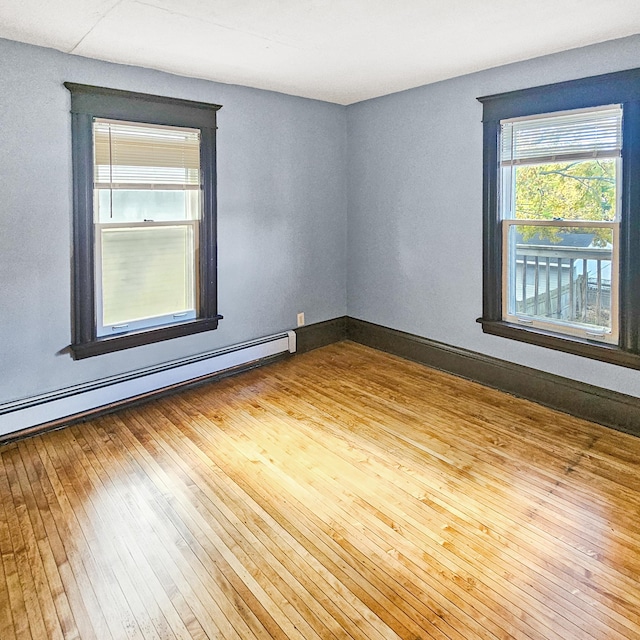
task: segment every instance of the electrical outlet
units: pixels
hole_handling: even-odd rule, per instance
[[[305,323],[305,319],[304,312],[301,312],[297,314],[297,326],[300,327],[304,325]]]

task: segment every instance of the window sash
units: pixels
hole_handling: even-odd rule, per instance
[[[518,220],[522,223],[529,221],[551,221],[547,218],[529,218],[527,217],[515,218],[517,206],[516,199],[516,166],[501,166],[499,169],[499,191],[498,212],[501,220]],[[622,190],[620,187],[620,182],[622,174],[622,159],[618,156],[615,160],[615,199],[614,212],[609,220],[601,220],[601,222],[620,221],[620,216],[622,208]],[[587,218],[562,218],[567,227],[571,222],[584,221],[591,221]]]
[[[592,340],[596,340],[611,344],[617,344],[619,339],[619,243],[620,226],[619,222],[603,221],[550,220],[532,220],[509,219],[501,221],[502,229],[502,320],[527,327],[543,329]],[[611,229],[612,233],[611,272],[611,301],[610,305],[611,323],[611,332],[600,332],[596,326],[591,327],[582,323],[550,318],[541,319],[541,317],[511,310],[511,289],[510,284],[515,275],[510,272],[509,253],[510,249],[509,238],[511,228],[520,226],[565,228]]]
[[[199,303],[198,267],[199,245],[199,220],[194,220],[181,221],[120,223],[96,223],[94,239],[95,262],[94,279],[95,283],[96,327],[97,336],[101,337],[156,327],[169,324],[183,322],[197,318]],[[103,244],[104,232],[131,229],[158,229],[163,227],[167,228],[176,227],[183,227],[190,230],[192,245],[190,251],[192,262],[184,265],[186,277],[185,284],[185,293],[188,297],[190,291],[193,304],[184,308],[177,308],[166,313],[158,315],[152,314],[123,319],[113,323],[104,323],[104,301],[105,285],[104,281]]]

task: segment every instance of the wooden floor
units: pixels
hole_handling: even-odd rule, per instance
[[[640,639],[640,440],[355,344],[340,343],[232,378],[65,429],[0,447],[0,639],[95,638],[233,638],[476,639]]]

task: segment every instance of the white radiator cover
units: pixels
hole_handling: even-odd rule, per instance
[[[32,397],[0,405],[0,436],[79,415],[120,402],[214,374],[282,353],[296,351],[296,335],[293,330],[214,351],[148,368],[63,389],[59,391]]]

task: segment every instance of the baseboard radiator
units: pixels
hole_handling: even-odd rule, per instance
[[[288,352],[296,352],[296,333],[289,331],[213,351],[120,375],[70,387],[61,390],[0,405],[0,438],[35,427],[73,419],[122,402],[155,393],[230,370]]]

